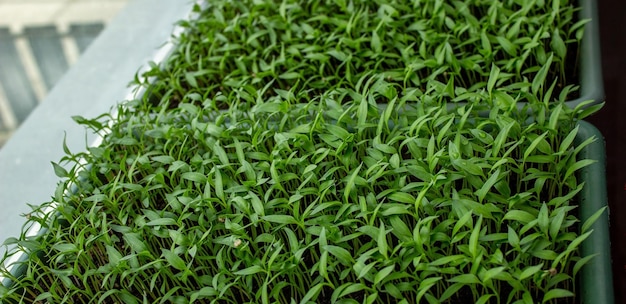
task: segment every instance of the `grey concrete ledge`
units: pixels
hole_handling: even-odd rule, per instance
[[[0,151],[0,243],[9,237],[18,237],[26,220],[22,215],[31,211],[28,204],[39,205],[50,200],[60,179],[56,176],[50,163],[59,161],[64,155],[62,145],[65,133],[68,146],[72,152],[85,151],[87,145],[94,140],[93,134],[86,139],[87,131],[73,121],[70,117],[77,115],[90,118],[109,112],[118,104],[124,101],[130,92],[128,85],[137,71],[151,60],[163,53],[161,48],[170,38],[174,30],[176,22],[189,16],[193,6],[193,0],[159,0],[158,4],[152,0],[132,0],[110,23],[76,63],[58,83],[45,99],[29,116]],[[5,249],[0,247],[0,257]]]

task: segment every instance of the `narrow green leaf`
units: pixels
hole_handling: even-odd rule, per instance
[[[219,169],[217,168],[215,168],[215,177],[214,175],[215,181],[215,192],[217,197],[223,201],[225,200],[225,198],[223,184],[221,173]]]
[[[382,44],[379,36],[376,30],[372,32],[371,44],[372,48],[377,54],[381,54],[382,52]]]
[[[508,226],[508,231],[507,236],[508,234],[508,240],[509,244],[515,248],[518,248],[519,246],[520,241],[519,237],[515,231],[515,230]]]
[[[537,218],[538,220],[538,225],[542,233],[547,237],[549,234],[549,223],[550,225],[549,212],[547,206],[547,204],[543,203],[542,204]]]
[[[533,94],[538,95],[539,95],[539,89],[543,87],[544,87],[545,80],[549,71],[551,70],[551,66],[553,58],[553,54],[551,53],[546,62],[539,70],[535,76],[532,82],[531,89]]]
[[[567,248],[567,251],[572,251],[576,250],[581,243],[590,236],[593,231],[594,230],[590,230],[585,233],[579,236],[570,243]]]
[[[181,173],[181,178],[192,181],[197,182],[202,184],[206,182],[207,179],[205,175],[197,172],[186,172],[182,174]]]
[[[579,125],[576,125],[576,126],[563,140],[559,146],[559,151],[560,153],[564,153],[570,147],[578,133],[579,127]]]
[[[177,225],[177,221],[171,218],[158,218],[151,221],[145,224],[148,226],[160,226],[173,225]]]
[[[483,304],[488,303],[489,299],[495,295],[491,294],[484,294],[486,295],[482,295],[476,302],[476,304]]]
[[[500,70],[496,65],[492,63],[490,75],[488,80],[487,89],[488,93],[491,94],[496,83],[499,78]]]
[[[596,254],[590,255],[580,259],[580,260],[577,261],[573,268],[573,272],[572,276],[575,277],[582,268],[583,267],[592,259],[599,255],[597,252]]]
[[[317,283],[316,285],[309,289],[307,293],[305,295],[300,302],[300,304],[305,304],[309,303],[309,301],[317,299],[318,296],[323,287],[329,285],[326,283]]]
[[[222,165],[226,165],[230,164],[230,160],[229,160],[228,156],[225,151],[222,147],[220,141],[217,141],[213,146],[213,150],[215,154],[216,154]]]
[[[377,285],[385,279],[390,273],[394,271],[395,265],[390,265],[377,272],[374,279],[374,285]]]
[[[254,265],[247,268],[234,272],[235,275],[243,276],[256,274],[258,273],[265,272],[265,271],[261,266],[257,265]]]
[[[563,175],[562,180],[566,180],[575,172],[580,169],[593,164],[597,162],[596,160],[586,159],[578,161],[568,168],[565,174]]]
[[[500,168],[498,168],[485,182],[481,188],[475,192],[475,193],[479,199],[479,202],[482,203],[486,195],[497,181],[499,177],[500,173]]]
[[[170,265],[178,270],[182,271],[187,269],[187,267],[183,259],[173,252],[167,249],[162,249],[163,256]]]
[[[550,132],[546,131],[532,141],[532,142],[525,151],[524,154],[524,161],[533,153],[537,147],[549,133]]]
[[[555,28],[553,32],[551,41],[550,46],[561,60],[565,60],[567,48],[563,40],[560,35],[559,29]]]
[[[65,178],[69,177],[68,171],[58,164],[53,162],[50,163],[53,165],[54,171],[56,176],[61,178]]]
[[[520,274],[518,278],[521,281],[534,275],[542,270],[544,264],[542,262],[541,264],[533,266],[529,266],[524,269]]]
[[[345,202],[349,202],[349,198],[353,189],[354,189],[356,177],[357,177],[360,170],[363,164],[362,162],[352,173],[346,184],[344,192],[344,198]]]
[[[411,195],[411,194],[403,192],[393,192],[388,198],[391,200],[403,203],[410,204],[414,204],[416,199],[416,198]]]
[[[129,245],[131,249],[137,253],[141,253],[147,251],[147,247],[145,242],[144,241],[140,236],[138,233],[125,233],[124,235],[123,233],[123,238],[128,245]]]
[[[392,216],[390,219],[390,223],[393,229],[392,228],[392,233],[396,235],[401,241],[406,242],[411,242],[413,238],[411,232],[405,222],[398,216]]]
[[[471,273],[465,273],[456,276],[448,280],[450,282],[468,284],[482,284],[476,275]]]
[[[512,220],[520,222],[523,224],[527,224],[532,221],[536,219],[536,217],[529,213],[525,211],[519,210],[510,210],[505,214],[503,219],[507,220]]]
[[[474,227],[470,236],[469,243],[469,251],[472,257],[474,258],[477,256],[478,252],[478,240],[480,235],[480,231],[482,227],[482,220],[483,218],[481,214]]]
[[[380,223],[378,235],[378,248],[380,253],[387,259],[388,257],[388,246],[387,242],[386,231],[384,223],[381,221]]]
[[[544,297],[543,298],[542,303],[545,303],[553,299],[558,298],[568,297],[572,297],[575,295],[571,291],[562,289],[552,289],[545,293]]]
[[[323,250],[327,251],[334,256],[335,256],[340,263],[350,266],[354,263],[354,259],[349,251],[341,247],[332,245],[329,245],[325,246]]]
[[[587,219],[585,221],[581,227],[581,233],[586,233],[591,227],[603,214],[606,211],[607,207],[605,206],[597,211]]]
[[[284,215],[277,214],[273,215],[267,215],[262,217],[263,220],[270,222],[281,224],[296,224],[298,223],[296,219],[293,216],[289,215]]]

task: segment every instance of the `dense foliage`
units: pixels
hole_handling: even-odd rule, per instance
[[[36,223],[45,227],[45,235],[9,239],[5,242],[30,254],[18,276],[1,269],[15,284],[0,289],[2,302],[130,303],[199,302],[240,303],[533,303],[575,298],[578,270],[592,258],[579,256],[578,247],[593,232],[589,228],[599,213],[582,223],[577,217],[575,198],[584,185],[577,177],[577,170],[595,161],[576,157],[594,138],[575,145],[576,121],[596,111],[599,107],[569,109],[563,103],[574,87],[555,80],[564,74],[564,57],[584,21],[570,26],[574,8],[565,1],[396,1],[279,2],[269,1],[212,1],[196,20],[181,22],[189,30],[178,40],[178,50],[161,66],[136,79],[136,86],[148,88],[147,93],[96,119],[74,118],[103,137],[101,145],[74,154],[64,146],[67,154],[54,169],[62,179],[52,201],[34,209],[25,228]],[[52,205],[57,213],[42,212]]]
[[[544,101],[545,92],[555,85],[557,94],[571,95],[578,83],[579,46],[586,20],[577,20],[578,9],[572,0],[456,0],[378,1],[374,0],[330,1],[256,1],[209,1],[198,19],[180,22],[189,30],[182,36],[179,51],[162,69],[154,69],[151,75],[157,76],[169,85],[169,90],[157,94],[170,93],[175,101],[193,92],[210,99],[220,93],[226,97],[242,87],[248,87],[248,91],[259,91],[272,81],[273,87],[287,90],[291,88],[312,89],[317,95],[335,86],[352,88],[363,75],[369,73],[386,75],[388,81],[407,87],[423,88],[428,84],[461,87],[472,92],[485,89],[493,65],[501,71],[496,85],[525,92],[523,99]],[[466,101],[467,96],[458,96],[454,102]]]

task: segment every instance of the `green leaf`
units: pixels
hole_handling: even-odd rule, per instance
[[[138,233],[125,233],[124,235],[123,233],[123,238],[128,245],[129,245],[131,249],[137,253],[141,253],[147,251],[147,247],[145,242],[144,241],[140,236]]]
[[[507,140],[509,133],[511,129],[514,126],[515,122],[511,121],[505,125],[500,131],[496,137],[493,144],[492,151],[492,156],[495,157],[499,156],[499,152],[502,147]]]
[[[469,243],[469,251],[472,257],[474,258],[477,256],[478,252],[478,240],[480,235],[480,231],[482,227],[482,222],[483,218],[481,214],[474,227],[470,236]]]
[[[467,284],[461,283],[455,283],[453,284],[448,286],[444,292],[441,296],[438,301],[442,303],[454,295],[462,288]],[[480,283],[477,278],[478,283]]]
[[[424,296],[429,289],[442,279],[442,277],[428,277],[420,282],[418,289],[418,293],[417,297],[418,301]]]
[[[172,164],[175,160],[174,158],[168,155],[161,155],[159,156],[155,156],[151,158],[153,161],[165,164]]]
[[[392,271],[394,271],[395,265],[390,265],[382,269],[377,273],[376,274],[374,280],[374,285],[377,285],[381,282],[386,278],[387,278]]]
[[[74,252],[79,250],[75,244],[63,243],[57,243],[59,244],[55,244],[51,247],[55,250],[60,252],[61,253],[69,253]]]
[[[520,210],[511,210],[507,212],[503,218],[505,220],[512,220],[520,222],[523,224],[527,224],[532,221],[536,219],[537,218],[528,212]]]
[[[483,304],[488,303],[489,299],[495,295],[491,294],[484,294],[486,295],[482,295],[476,302],[476,304]]]
[[[329,55],[330,55],[335,58],[341,62],[345,62],[348,61],[348,56],[344,53],[340,51],[335,50],[331,50],[326,53]]]
[[[507,232],[508,240],[509,244],[514,247],[518,249],[520,241],[519,237],[515,231],[515,230],[508,226],[508,234]]]
[[[197,182],[203,184],[205,183],[207,179],[205,175],[197,172],[186,172],[182,174],[181,173],[181,178],[192,181]]]
[[[332,245],[327,245],[322,249],[327,251],[331,254],[336,257],[339,262],[345,265],[350,266],[354,263],[354,259],[349,251],[341,247]]]
[[[61,178],[65,178],[69,177],[68,171],[58,164],[53,162],[50,163],[53,165],[54,171],[56,176]]]
[[[296,224],[298,223],[296,219],[293,216],[289,215],[281,215],[278,214],[274,215],[268,215],[261,217],[264,220],[270,222],[281,224]]]
[[[557,212],[556,210],[556,215],[554,215],[550,221],[550,227],[549,234],[551,239],[555,240],[558,236],[567,212],[566,208],[560,207]]]
[[[345,283],[348,285],[344,288],[342,288],[335,290],[337,291],[341,290],[341,291],[338,295],[339,299],[353,293],[358,292],[367,288],[365,284],[359,283]],[[333,304],[336,300],[332,300]]]
[[[175,253],[167,249],[163,249],[162,252],[163,252],[163,256],[169,264],[178,270],[182,271],[187,269],[187,267],[183,259],[181,258]]]
[[[190,85],[195,88],[197,88],[199,87],[195,77],[192,73],[185,73],[184,75],[187,82]]]
[[[487,270],[483,273],[482,282],[485,283],[487,282],[499,274],[503,272],[506,268],[507,267],[501,266],[499,267],[492,268]]]
[[[416,199],[416,198],[411,195],[411,194],[403,192],[394,192],[388,197],[390,200],[397,201],[403,203],[410,204],[414,204]]]
[[[498,168],[487,180],[480,189],[475,192],[476,196],[479,198],[479,202],[482,203],[483,200],[487,194],[491,189],[498,179],[500,174],[500,168]]]
[[[581,233],[586,233],[597,220],[606,211],[607,207],[605,206],[597,211],[587,219],[585,221],[581,227]]]
[[[301,77],[301,74],[297,72],[287,72],[280,75],[279,78],[287,80],[291,80],[296,79]]]
[[[229,160],[228,156],[225,151],[222,147],[219,140],[213,146],[213,150],[215,154],[216,154],[222,165],[226,165],[230,164],[230,160]]]
[[[225,198],[223,186],[223,182],[220,170],[216,168],[215,173],[214,179],[215,185],[215,192],[217,197],[223,201],[225,200]]]
[[[243,276],[256,274],[258,273],[265,272],[265,271],[261,266],[257,265],[253,265],[249,267],[238,271],[234,272],[235,275]]]
[[[547,206],[547,204],[543,203],[542,204],[537,218],[538,220],[538,225],[542,233],[547,237],[549,234],[549,224],[550,226],[549,212]]]
[[[405,223],[399,216],[392,216],[389,221],[393,229],[392,228],[392,233],[396,235],[401,241],[406,242],[410,242],[413,240],[413,236],[407,225]]]
[[[578,119],[581,120],[599,111],[604,106],[605,102],[602,102],[602,103],[595,105],[591,106],[580,111],[577,116]]]
[[[382,207],[382,209],[381,214],[386,217],[389,216],[394,215],[411,214],[410,207],[409,205],[403,205],[390,203],[387,205]]]
[[[371,44],[372,48],[377,54],[381,54],[382,52],[382,46],[380,38],[375,30],[372,33]]]
[[[590,255],[580,259],[580,260],[577,261],[573,268],[573,276],[576,277],[577,273],[592,259],[599,255],[597,252],[596,254]]]
[[[544,139],[549,133],[547,130],[546,132],[545,132],[533,140],[532,142],[525,151],[524,154],[524,161],[534,152],[537,147]]]
[[[457,234],[460,229],[468,223],[472,217],[473,214],[471,210],[470,211],[466,213],[461,217],[459,219],[456,223],[452,231],[452,234],[453,236]]]
[[[448,264],[452,262],[461,261],[467,260],[466,259],[464,255],[453,255],[451,256],[446,256],[442,257],[430,262],[429,265],[434,266],[439,266]]]
[[[561,60],[565,60],[566,53],[567,49],[563,40],[560,35],[559,29],[555,28],[552,35],[552,39],[550,45],[557,55]]]
[[[586,159],[578,161],[568,168],[565,174],[563,175],[562,180],[566,180],[575,172],[580,169],[593,164],[597,162],[596,160]]]
[[[207,286],[208,287],[203,287],[199,290],[192,293],[191,294],[190,299],[190,303],[194,303],[196,300],[201,299],[208,299],[219,295],[219,294],[215,288]]]
[[[450,282],[468,284],[482,284],[482,283],[475,274],[469,273],[465,273],[456,276],[448,280]]]
[[[177,221],[171,218],[158,218],[151,221],[145,224],[148,226],[160,226],[173,225],[177,225]]]
[[[496,65],[492,63],[490,75],[488,80],[487,89],[488,93],[491,94],[496,83],[499,78],[500,69]]]
[[[355,185],[355,181],[361,168],[363,164],[361,163],[352,173],[346,184],[344,192],[344,198],[346,202],[349,202],[349,198],[352,191]]]
[[[501,45],[505,52],[511,56],[516,57],[517,55],[517,49],[516,45],[510,42],[506,37],[502,36],[497,36],[495,37],[499,44]]]
[[[259,197],[253,192],[249,190],[248,196],[251,204],[255,213],[256,214],[262,217],[265,216],[265,208],[263,203]]]
[[[571,145],[575,138],[578,133],[579,127],[579,125],[575,125],[577,126],[564,138],[559,147],[559,151],[560,153],[564,153]]]
[[[540,272],[543,267],[544,264],[542,262],[541,264],[533,266],[529,266],[524,269],[520,274],[518,278],[521,281],[534,275],[539,272]]]
[[[579,236],[571,242],[568,246],[566,250],[571,252],[572,251],[576,250],[581,243],[590,236],[593,231],[594,230],[591,230]]]
[[[539,95],[539,89],[543,87],[544,87],[545,80],[549,71],[551,70],[551,66],[553,58],[553,54],[551,53],[546,62],[539,70],[535,76],[532,82],[531,89],[532,93],[536,95]]]
[[[571,291],[562,289],[552,289],[545,293],[544,297],[543,298],[542,303],[545,303],[553,299],[558,298],[568,297],[572,297],[575,295]]]
[[[316,285],[309,289],[307,293],[305,295],[300,302],[300,304],[305,304],[309,303],[310,300],[315,300],[324,286],[328,286],[328,284],[326,283],[317,283]]]
[[[562,110],[562,106],[563,105],[559,104],[552,110],[552,112],[550,116],[549,123],[548,127],[553,130],[558,130],[558,125],[559,119],[561,115]]]
[[[378,249],[381,254],[387,259],[388,257],[388,246],[387,242],[386,231],[384,223],[381,220],[378,233]]]

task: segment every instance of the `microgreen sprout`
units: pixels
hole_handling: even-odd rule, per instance
[[[22,274],[0,268],[13,285],[0,288],[0,302],[104,303],[545,303],[576,300],[578,272],[593,257],[580,255],[578,248],[592,234],[591,225],[600,213],[582,222],[577,216],[576,197],[584,185],[576,172],[595,161],[579,158],[579,152],[595,139],[575,144],[576,123],[599,108],[569,108],[563,103],[575,89],[566,70],[569,55],[575,55],[584,20],[571,25],[576,8],[567,1],[336,1],[211,1],[198,19],[180,22],[188,30],[178,40],[178,49],[167,62],[142,75],[156,79],[148,84],[137,78],[136,85],[148,87],[145,95],[119,106],[116,116],[74,119],[102,136],[102,144],[74,154],[64,146],[67,156],[53,166],[61,181],[51,201],[33,210],[24,229],[38,223],[46,229],[40,236],[12,238],[4,243],[14,247],[4,259],[26,251]],[[52,204],[57,213],[41,212]]]

